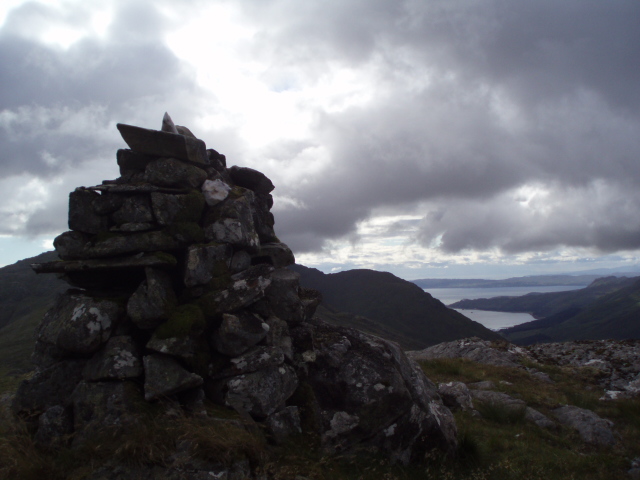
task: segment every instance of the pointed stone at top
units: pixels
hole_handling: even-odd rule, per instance
[[[135,152],[149,155],[165,157],[171,157],[203,165],[208,163],[205,144],[202,140],[178,134],[154,130],[123,124],[116,124],[117,127],[122,137],[129,147]]]
[[[162,123],[162,126],[161,131],[170,133],[179,134],[179,133],[173,121],[169,115],[168,112],[165,112]]]

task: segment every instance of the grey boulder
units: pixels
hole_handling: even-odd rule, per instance
[[[168,273],[154,268],[145,268],[146,278],[129,299],[127,306],[127,314],[131,319],[139,328],[146,329],[155,328],[168,318],[177,301],[174,291],[173,291],[171,278]]]
[[[603,446],[610,446],[615,444],[616,440],[612,430],[613,423],[598,416],[595,412],[574,406],[566,406],[558,408],[552,412],[559,422],[569,426],[577,430],[584,442],[589,444]]]
[[[261,341],[266,337],[269,327],[263,320],[252,314],[244,312],[240,312],[237,314],[223,314],[222,318],[222,322],[220,326],[213,336],[213,342],[217,351],[225,355],[233,357],[242,354]]]
[[[224,399],[226,405],[247,412],[255,418],[264,419],[281,408],[289,397],[293,394],[298,385],[298,379],[292,367],[288,365],[280,365],[271,367],[255,372],[233,377],[226,381]]]
[[[440,383],[438,386],[438,392],[440,395],[445,406],[449,407],[453,410],[459,410],[468,411],[473,410],[473,403],[470,392],[467,386],[461,382],[453,381],[446,383]]]
[[[144,177],[146,181],[154,185],[162,187],[173,187],[195,189],[199,189],[207,178],[206,171],[198,167],[183,162],[174,158],[161,158],[151,162],[146,167]]]
[[[150,401],[159,399],[170,395],[197,387],[203,385],[203,378],[196,374],[188,371],[184,368],[174,359],[168,356],[157,354],[153,354],[144,357],[145,384],[144,384],[145,400]]]
[[[86,381],[97,381],[101,380],[134,378],[142,375],[143,371],[141,356],[137,346],[132,337],[128,336],[115,336],[110,338],[103,348],[96,353],[87,363],[83,371],[83,376]]]
[[[353,329],[328,325],[315,318],[291,330],[299,364],[298,372],[300,379],[314,392],[306,407],[309,411],[317,405],[322,417],[321,434],[324,448],[331,452],[351,451],[373,449],[385,452],[391,459],[405,464],[423,457],[426,451],[435,448],[452,453],[456,447],[456,428],[453,415],[443,404],[433,384],[427,378],[417,364],[409,359],[396,344]]]
[[[82,294],[67,293],[60,296],[58,300],[45,316],[36,333],[37,342],[52,345],[65,352],[84,354],[92,353],[96,351],[108,340],[123,314],[123,304],[109,299],[103,299]]]

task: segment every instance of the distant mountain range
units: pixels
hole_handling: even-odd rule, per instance
[[[406,349],[421,349],[441,342],[474,336],[489,340],[502,338],[500,336],[480,324],[449,308],[414,284],[399,278],[390,273],[363,269],[351,270],[327,275],[318,270],[298,265],[288,267],[301,274],[301,284],[306,287],[317,289],[322,293],[324,309],[319,314],[328,322],[351,326],[397,341]]]
[[[583,275],[566,275],[547,275],[516,277],[500,280],[474,279],[424,279],[412,280],[411,282],[424,289],[435,288],[493,288],[516,287],[568,286],[587,286],[602,275],[593,274]]]
[[[530,313],[539,319],[499,331],[510,341],[521,344],[587,339],[621,339],[640,338],[640,277],[629,278],[623,277],[603,277],[594,281],[586,288],[564,292],[542,293],[533,293],[518,297],[498,297],[486,299],[463,300],[450,305],[455,308]]]

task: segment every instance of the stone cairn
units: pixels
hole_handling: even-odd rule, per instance
[[[324,448],[331,452],[374,448],[405,464],[435,447],[451,452],[456,445],[454,420],[421,370],[394,343],[347,328],[327,325],[312,316],[321,299],[318,292],[300,287],[298,275],[285,267],[295,262],[292,252],[274,233],[272,183],[264,174],[246,167],[226,166],[226,158],[165,115],[161,131],[120,124],[116,125],[129,148],[116,152],[121,177],[94,187],[79,187],[69,195],[69,230],[53,241],[61,261],[31,266],[38,273],[58,273],[72,286],[46,314],[37,330],[34,354],[35,375],[21,384],[13,402],[13,413],[32,420],[36,441],[51,446],[71,437],[75,446],[106,427],[134,425],[142,405],[150,402],[182,409],[187,414],[206,415],[205,399],[235,409],[242,417],[262,424],[272,440],[279,443],[304,429],[318,435]]]

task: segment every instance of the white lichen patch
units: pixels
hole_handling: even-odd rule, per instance
[[[383,384],[379,383],[373,386],[374,390],[378,391],[378,392],[386,389],[386,388]]]
[[[312,350],[308,350],[308,351],[303,352],[302,357],[303,361],[306,362],[315,362],[316,360],[316,352]]]
[[[71,317],[71,321],[74,322],[76,321],[85,314],[86,310],[86,306],[84,304],[76,306]]]
[[[350,415],[346,412],[340,411],[336,412],[330,421],[331,430],[325,434],[329,437],[334,437],[338,435],[346,433],[354,429],[359,423],[359,417],[356,415]]]
[[[248,364],[247,364],[246,360],[239,358],[235,358],[231,360],[231,364],[232,362],[236,368],[241,369],[245,368]]]
[[[107,329],[111,327],[111,319],[108,314],[103,313],[101,310],[95,307],[89,308],[89,313],[94,316],[99,324],[101,325],[102,329]]]
[[[234,290],[247,289],[248,287],[247,281],[243,279],[242,279],[235,282],[234,283],[232,287]]]
[[[114,369],[118,370],[129,367],[134,367],[137,361],[136,357],[129,351],[125,350],[120,350],[114,359]]]
[[[384,429],[384,433],[386,437],[392,436],[395,433],[397,425],[398,424],[394,423],[386,429]]]

